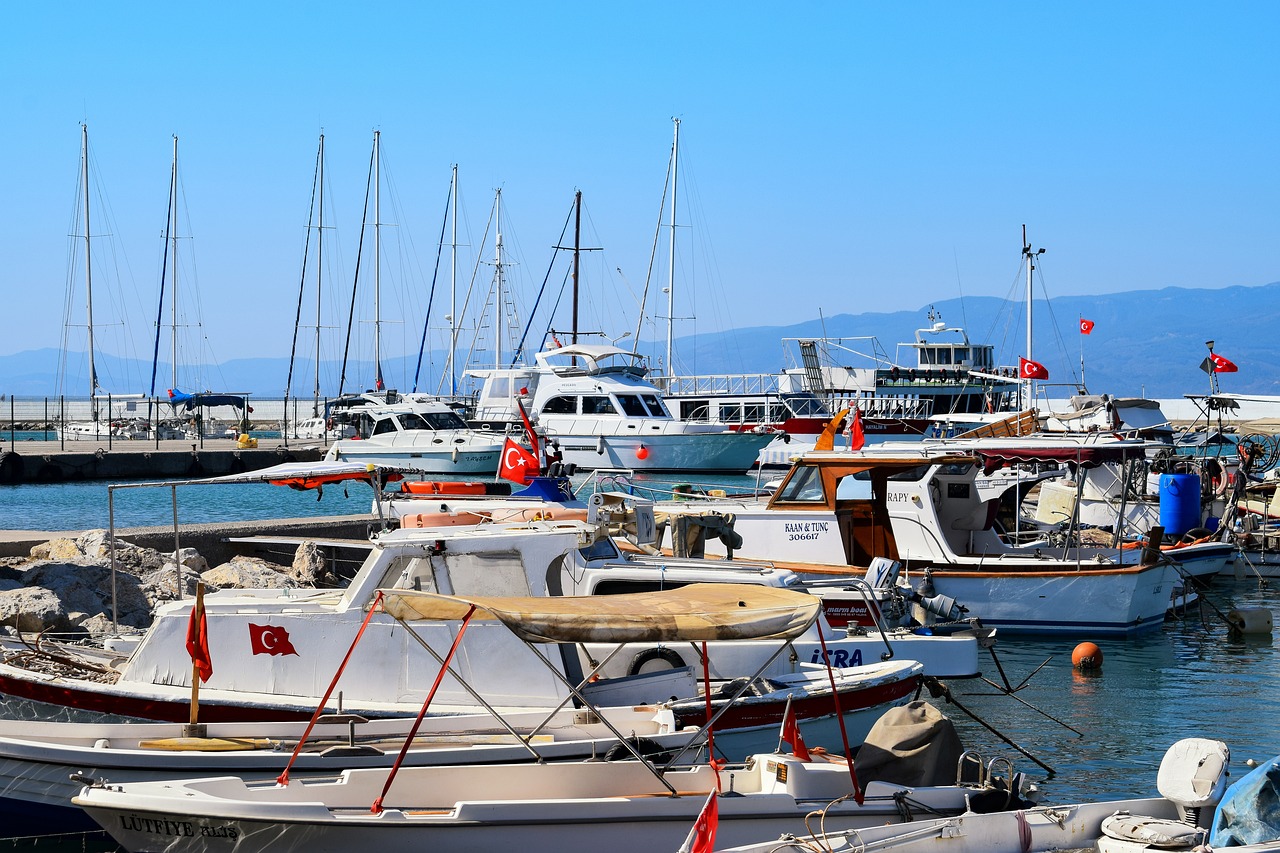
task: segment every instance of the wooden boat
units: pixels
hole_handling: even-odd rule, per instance
[[[273,784],[255,784],[236,777],[86,786],[73,800],[129,850],[267,850],[306,848],[315,852],[373,845],[382,850],[491,850],[518,844],[522,850],[584,850],[606,845],[619,852],[676,848],[714,789],[726,793],[719,801],[721,836],[733,844],[758,832],[798,831],[813,810],[822,809],[826,826],[848,828],[900,821],[922,813],[958,813],[976,791],[963,785],[909,787],[880,781],[861,787],[848,759],[805,761],[793,755],[757,754],[738,766],[679,765],[679,754],[662,768],[648,761],[539,763],[508,766],[419,767],[385,770],[352,769],[325,780],[299,780],[285,773]],[[408,590],[386,592],[380,605],[408,630],[442,621],[461,622],[459,637],[475,626],[497,621],[528,643],[620,643],[658,639],[694,643],[757,636],[787,637],[816,617],[819,609],[810,595],[711,583],[663,593],[641,612],[633,595],[608,599],[456,597]]]
[[[1099,853],[1140,853],[1159,850],[1204,851],[1214,813],[1225,792],[1230,750],[1222,742],[1192,737],[1172,744],[1161,764],[1157,780],[1158,797],[1059,805],[1040,805],[1030,808],[984,814],[970,813],[894,826],[890,825],[835,832],[807,832],[739,846],[716,846],[723,853],[800,853],[819,849],[832,853],[859,853],[871,850],[898,853],[1040,853],[1064,850],[1095,850]],[[1272,847],[1221,847],[1211,842],[1212,850],[1276,850],[1280,842],[1271,842]]]
[[[962,603],[982,624],[1014,632],[1126,635],[1159,628],[1171,604],[1173,589],[1181,574],[1177,563],[1142,549],[1088,547],[1048,539],[1017,545],[997,526],[998,500],[980,492],[978,474],[1014,462],[1055,461],[1087,466],[1118,457],[1129,449],[1125,442],[1066,443],[1049,440],[970,439],[916,444],[876,445],[859,452],[818,451],[801,455],[770,499],[656,503],[655,514],[668,519],[699,512],[716,511],[733,515],[742,542],[735,554],[774,562],[807,577],[830,577],[861,573],[875,556],[900,561],[906,574],[914,573],[929,596],[944,595]],[[707,553],[723,552],[718,542],[707,540]]]

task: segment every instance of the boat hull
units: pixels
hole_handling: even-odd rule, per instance
[[[618,468],[649,472],[744,473],[754,465],[760,452],[772,439],[772,434],[726,432],[716,433],[605,435],[555,433],[565,463],[572,463],[580,470]]]

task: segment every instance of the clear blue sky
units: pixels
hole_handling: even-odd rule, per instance
[[[674,117],[681,116],[682,175],[677,299],[678,335],[730,326],[785,324],[837,313],[910,309],[961,295],[1007,296],[1017,287],[1021,224],[1047,252],[1040,267],[1051,296],[1179,286],[1259,285],[1280,279],[1279,92],[1275,44],[1280,8],[1275,2],[893,3],[59,3],[22,3],[7,8],[0,60],[0,298],[0,353],[59,346],[83,120],[89,127],[92,160],[110,212],[94,286],[126,294],[100,314],[129,313],[134,353],[149,359],[173,135],[180,136],[186,276],[213,359],[289,354],[318,134],[326,133],[330,216],[332,326],[349,300],[372,132],[380,129],[390,179],[382,214],[397,236],[384,251],[383,316],[404,319],[387,333],[390,351],[416,347],[453,163],[459,164],[464,242],[478,246],[495,188],[501,187],[512,280],[526,314],[578,188],[585,197],[584,245],[604,247],[584,260],[584,282],[592,291],[582,325],[619,335],[633,327],[657,223]],[[656,287],[665,285],[666,235],[661,236]],[[458,278],[465,288],[474,253]]]

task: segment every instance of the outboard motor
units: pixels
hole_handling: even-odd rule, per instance
[[[1225,793],[1230,751],[1223,742],[1202,738],[1187,738],[1174,743],[1166,753],[1158,771],[1157,788],[1159,794],[1176,805],[1179,821],[1119,812],[1103,821],[1097,845],[1099,853],[1130,853],[1146,850],[1188,850],[1205,842],[1215,808]]]

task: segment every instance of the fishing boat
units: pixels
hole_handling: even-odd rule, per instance
[[[969,615],[1004,631],[1126,635],[1159,628],[1165,617],[1180,570],[1176,562],[1142,547],[1090,547],[1059,536],[1020,542],[997,523],[1001,502],[979,492],[978,474],[1013,463],[1068,462],[1080,468],[1141,451],[1141,442],[1058,443],[1044,438],[1007,441],[984,439],[872,446],[862,451],[816,451],[798,457],[780,487],[768,500],[658,502],[654,511],[673,516],[712,509],[734,516],[742,556],[774,561],[810,578],[846,574],[880,556],[900,561],[909,577],[913,572],[930,596],[942,594],[965,604]],[[708,541],[708,554],[720,550],[719,542]]]
[[[385,770],[352,769],[326,780],[293,779],[286,770],[275,783],[255,784],[233,777],[122,784],[89,784],[73,799],[126,848],[139,851],[195,849],[275,850],[304,844],[315,850],[343,850],[354,844],[377,844],[380,849],[494,849],[513,843],[529,850],[589,849],[605,843],[620,851],[674,849],[708,801],[718,804],[722,837],[731,842],[764,831],[797,830],[814,808],[823,810],[826,826],[850,828],[910,819],[917,809],[946,814],[964,809],[975,789],[961,785],[909,786],[880,782],[859,785],[852,760],[806,760],[802,745],[793,744],[796,754],[756,753],[743,764],[680,764],[678,754],[661,766],[656,761],[539,763],[507,766],[414,767]],[[411,590],[387,592],[380,603],[407,631],[444,620],[461,623],[459,634],[494,620],[530,643],[634,642],[657,639],[697,643],[745,637],[790,636],[817,617],[820,607],[804,594],[712,584],[666,592],[642,611],[630,597],[513,599],[484,596],[447,596]],[[1006,796],[1005,804],[1021,803],[1017,796]]]
[[[539,522],[530,524],[384,531],[371,540],[369,557],[345,590],[223,590],[204,599],[211,645],[225,662],[201,687],[201,714],[207,722],[301,719],[319,705],[332,712],[325,681],[344,658],[338,638],[366,636],[343,679],[346,712],[370,718],[412,715],[424,691],[412,675],[432,658],[427,647],[398,630],[394,620],[368,609],[383,588],[403,588],[501,591],[513,595],[588,595],[605,602],[607,594],[661,588],[652,582],[608,588],[608,568],[583,569],[573,555],[582,549],[617,554],[596,527],[578,522]],[[59,709],[137,719],[179,721],[188,718],[192,677],[185,652],[193,601],[161,606],[151,627],[139,636],[111,639],[104,648],[15,638],[0,641],[0,686],[9,715],[26,714],[42,720]],[[781,654],[778,644],[712,647],[710,667],[717,684],[747,676],[741,692],[776,693],[774,702],[756,702],[780,719],[782,694],[817,695],[824,691],[811,677],[823,643],[831,649],[850,715],[909,698],[918,686],[923,666],[900,659],[887,667],[878,663],[885,654],[864,640],[852,645],[826,626],[805,625],[794,649],[810,655],[808,664]],[[555,708],[568,698],[556,679],[527,664],[531,653],[507,634],[482,631],[468,639],[460,674],[508,708]],[[629,681],[637,672],[624,671],[615,677],[603,668],[620,650],[565,648],[554,652],[564,674],[590,673],[588,692],[609,693],[617,704],[691,698],[698,688],[686,672]],[[294,464],[219,480],[227,483],[271,479],[291,485],[331,482],[364,466],[324,464],[329,473],[303,472]],[[450,679],[435,699],[441,713],[469,713],[475,697]],[[449,643],[450,626],[438,625],[426,633],[437,646]],[[957,641],[949,646],[971,658],[964,666],[976,672],[976,649]],[[755,583],[756,588],[786,591],[785,576]],[[749,684],[761,675],[782,686]]]
[[[1216,806],[1221,816],[1231,753],[1223,742],[1202,738],[1188,738],[1171,745],[1157,771],[1157,797],[1057,805],[1037,805],[1029,808],[983,814],[969,813],[914,822],[908,825],[884,826],[833,832],[806,827],[806,831],[745,845],[716,847],[722,853],[804,853],[814,850],[847,853],[875,850],[899,853],[1041,853],[1066,850],[1094,850],[1100,853],[1138,853],[1167,850],[1186,851],[1224,850],[1255,851],[1280,849],[1280,828],[1271,823],[1263,846],[1236,846],[1240,837],[1215,831],[1211,840]]]

